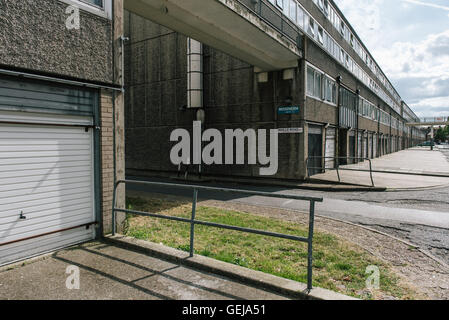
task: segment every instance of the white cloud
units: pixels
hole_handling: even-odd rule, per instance
[[[389,47],[377,51],[379,59],[384,70],[391,80],[395,85],[405,101],[410,103],[414,110],[423,115],[428,111],[433,117],[438,111],[449,115],[449,29],[438,34],[428,36],[425,40],[418,42],[396,42]]]
[[[418,117],[430,117],[445,116],[449,116],[449,110],[448,97],[440,97],[438,98],[433,98],[423,99],[416,103],[410,104],[410,107],[414,110]]]
[[[382,66],[385,72],[389,74],[396,79],[407,77],[436,77],[440,78],[445,76],[449,78],[449,29],[438,34],[430,35],[424,40],[419,42],[396,42],[389,46],[377,51],[379,60],[382,61]]]
[[[345,16],[353,26],[365,26],[362,28],[357,28],[356,31],[360,38],[364,41],[367,39],[380,39],[381,35],[377,32],[381,29],[382,24],[381,19],[382,19],[381,10],[383,3],[384,5],[385,0],[336,0],[338,7],[344,12]]]
[[[430,2],[426,2],[414,0],[402,0],[402,1],[407,3],[419,5],[431,7],[444,10],[449,11],[449,7],[436,4]]]
[[[416,14],[421,12],[417,6],[424,6],[437,9],[436,11],[449,10],[448,6],[439,5],[434,3],[415,0],[402,0],[395,5],[389,1],[379,0],[335,0],[360,36],[364,40],[377,62],[403,98],[416,112],[420,116],[426,116],[449,115],[449,24],[435,28],[431,19],[424,20]],[[405,11],[409,16],[405,18]],[[417,38],[418,31],[421,36]]]

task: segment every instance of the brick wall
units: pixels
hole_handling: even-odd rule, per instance
[[[101,204],[103,220],[103,233],[107,234],[112,232],[112,207],[114,183],[114,137],[113,132],[114,128],[113,124],[114,98],[115,100],[115,110],[116,114],[115,118],[116,124],[115,126],[116,134],[115,140],[116,144],[116,176],[117,180],[122,180],[125,178],[124,169],[124,143],[123,94],[119,93],[114,94],[113,92],[103,90],[101,93],[100,102],[101,136]],[[123,208],[125,203],[125,190],[123,184],[117,191],[117,196],[116,203],[117,207]],[[117,229],[120,233],[125,218],[124,214],[119,213],[117,216]]]
[[[103,221],[103,234],[111,233],[112,229],[112,210],[114,186],[114,160],[115,162],[115,175],[117,180],[125,180],[125,163],[124,114],[124,94],[117,91],[113,92],[104,90],[101,93],[100,103],[101,133],[101,150],[102,200],[101,204]],[[113,53],[116,62],[113,69],[115,84],[121,84],[124,74],[121,63],[122,52],[120,39],[124,32],[123,25],[123,0],[114,0],[113,3],[114,18],[113,39],[115,49]],[[120,208],[125,208],[125,186],[121,185],[116,194],[116,206]],[[125,214],[117,214],[117,231],[121,232],[125,218]],[[115,149],[115,159],[114,156],[114,147]],[[114,137],[114,129],[115,131],[115,140]],[[115,120],[115,127],[113,122]]]
[[[102,193],[101,206],[103,214],[103,225],[104,233],[109,233],[112,229],[112,222],[111,217],[114,178],[114,166],[113,143],[113,93],[103,90],[101,93],[100,103],[101,133],[101,177]]]

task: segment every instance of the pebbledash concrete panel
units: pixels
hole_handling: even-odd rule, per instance
[[[8,32],[7,36],[0,37],[0,60],[2,66],[31,70],[35,72],[40,72],[99,82],[110,83],[114,82],[113,73],[113,51],[112,41],[113,37],[112,20],[85,11],[80,9],[80,30],[68,30],[65,25],[66,21],[69,16],[66,12],[68,5],[62,1],[46,0],[39,1],[4,1],[0,2],[1,17],[0,22],[0,30],[11,30],[11,26],[15,26],[13,32]]]

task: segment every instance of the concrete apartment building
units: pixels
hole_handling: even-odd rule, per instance
[[[170,133],[177,128],[192,129],[192,122],[203,112],[205,116],[204,129],[290,129],[279,135],[279,170],[275,178],[302,179],[308,175],[307,166],[333,168],[335,160],[324,156],[338,157],[375,157],[410,146],[423,139],[421,132],[407,130],[403,123],[416,120],[414,113],[399,97],[333,2],[228,0],[189,1],[167,0],[25,0],[21,1],[3,0],[0,4],[0,266],[9,263],[86,241],[110,232],[114,182],[125,177],[125,142],[128,175],[172,175],[179,169],[170,162]],[[205,175],[259,178],[259,166],[240,165],[202,167]],[[151,18],[210,45],[203,44],[135,14]],[[206,30],[201,23],[210,15],[217,23]],[[124,188],[117,192],[117,207],[124,205]]]
[[[114,174],[121,178],[124,174],[123,154],[123,96],[121,88],[121,47],[123,4],[121,0],[60,0],[20,1],[4,0],[0,2],[0,265],[89,240],[111,231],[111,211]],[[117,166],[114,166],[114,139],[117,144]]]
[[[410,147],[425,139],[424,132],[407,127],[405,123],[419,120],[414,113],[401,98],[346,19],[333,1],[319,0],[237,0],[232,2],[237,11],[250,13],[294,42],[301,55],[293,66],[278,69],[265,68],[243,61],[210,46],[205,45],[133,13],[125,11],[125,34],[131,40],[126,44],[125,59],[126,168],[128,174],[145,176],[172,175],[179,169],[170,163],[170,133],[177,128],[192,129],[192,121],[197,119],[198,108],[205,113],[204,128],[231,129],[290,129],[289,133],[279,134],[279,169],[275,179],[303,179],[310,175],[334,168],[338,157],[341,164],[360,161],[354,158],[374,158]],[[258,165],[213,165],[201,167],[203,175],[251,178],[259,178]]]

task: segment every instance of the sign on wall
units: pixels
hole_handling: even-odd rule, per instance
[[[278,128],[278,133],[281,134],[299,134],[304,132],[304,129],[302,128]]]
[[[299,114],[300,108],[299,106],[280,106],[282,107],[278,107],[278,114],[281,115],[298,114]]]

